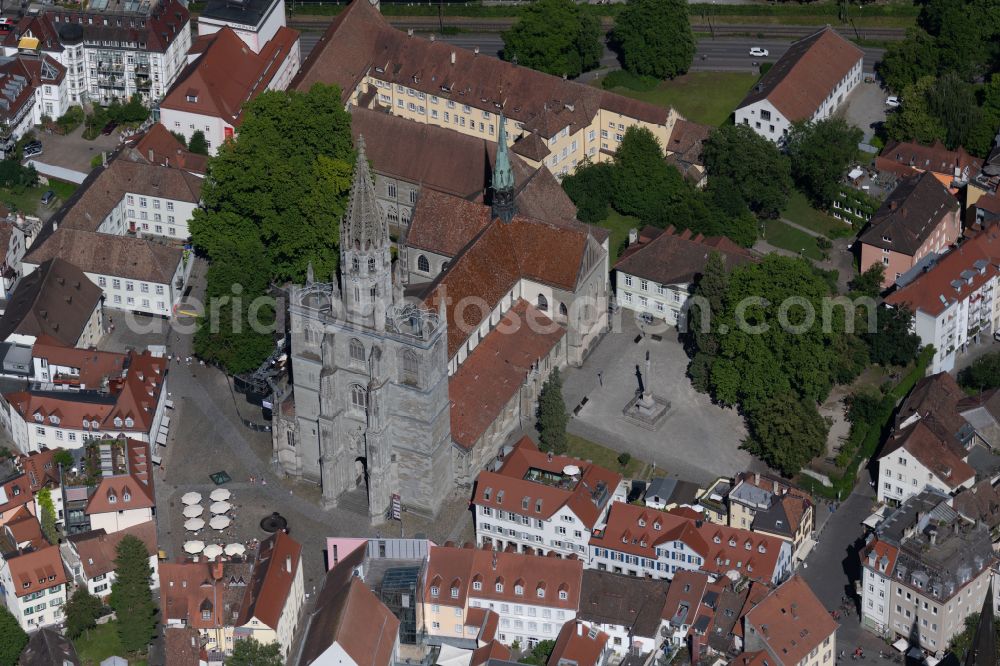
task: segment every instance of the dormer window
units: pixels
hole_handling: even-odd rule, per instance
[[[124,422],[126,427],[131,428],[134,426],[134,421],[131,417],[127,417]]]
[[[647,546],[645,545],[647,545],[645,540],[641,540],[640,542],[640,546],[644,548]]]
[[[628,543],[628,539],[627,536],[623,536],[622,539],[622,543]]]
[[[59,417],[58,416],[53,414],[49,418],[50,422],[54,425],[58,425],[60,421]]]
[[[450,591],[451,598],[458,598],[459,594],[459,588],[457,587],[452,587]]]
[[[96,419],[91,421],[91,429],[95,430],[99,429],[99,423]]]
[[[23,590],[24,589],[26,589],[30,588],[30,582],[24,582],[22,585]]]
[[[186,97],[186,101],[190,103],[197,103],[198,99],[197,93],[189,91]]]
[[[745,550],[750,551],[752,547],[752,544],[750,540],[748,539],[745,543]]]
[[[721,539],[719,535],[715,535],[713,539],[713,540],[715,544],[719,544],[721,543]]]
[[[523,596],[524,590],[523,586],[521,585],[515,585],[514,591],[515,595],[519,596]]]
[[[111,504],[115,504],[117,501],[117,496],[113,494],[109,494],[108,497],[108,502]]]
[[[129,492],[125,490],[122,497],[124,502],[129,502],[131,498],[131,496]]]
[[[729,541],[728,540],[728,545],[731,547],[735,547],[736,545],[736,541],[734,537],[731,537]]]
[[[653,528],[656,532],[661,530],[661,523],[657,521],[653,523]]]
[[[540,499],[536,501],[535,510],[536,513],[541,513],[542,509],[542,500]]]
[[[500,490],[497,494],[497,499],[496,497],[497,504],[502,504],[503,499],[504,495],[504,491]]]
[[[477,581],[473,582],[473,590],[477,591],[481,591],[482,589],[482,585],[481,581]]]
[[[497,582],[495,586],[495,591],[499,593],[503,593],[503,583],[501,582]]]
[[[115,417],[114,422],[115,427],[120,428],[123,426],[123,420],[119,417]]]
[[[762,554],[766,552],[766,548],[764,543],[762,542],[758,547],[758,552]]]
[[[438,597],[439,595],[439,587],[435,586],[432,586],[430,590],[431,592],[431,596],[434,597]]]
[[[44,418],[42,414],[39,412],[34,413],[34,418],[36,422],[43,422]]]
[[[530,498],[526,496],[522,498],[522,509],[526,511],[529,509],[530,503]]]
[[[638,524],[641,527],[645,527],[646,525],[646,521],[643,519],[639,519]]]
[[[536,589],[536,594],[538,598],[544,598],[545,596],[545,589],[541,587],[540,587]]]
[[[568,599],[568,592],[564,590],[560,590],[562,591],[559,591],[559,599],[564,601]]]
[[[489,501],[491,497],[493,489],[490,487],[488,487],[484,490],[483,497],[485,501]]]

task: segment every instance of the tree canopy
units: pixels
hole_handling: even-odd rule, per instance
[[[247,638],[235,641],[232,655],[225,660],[225,666],[283,666],[284,662],[280,652],[280,645],[276,642],[264,644],[252,638]]]
[[[56,512],[50,488],[41,488],[36,496],[41,512],[40,523],[43,534],[51,544],[56,545],[59,543],[59,535]]]
[[[958,375],[958,382],[965,388],[979,392],[995,388],[1000,388],[1000,352],[994,352],[983,355],[968,366],[960,371]]]
[[[95,596],[90,594],[85,587],[80,587],[73,594],[66,603],[65,611],[66,619],[66,634],[71,639],[75,639],[81,635],[87,630],[96,626],[96,620],[100,615],[102,608],[101,601]]]
[[[256,368],[273,347],[271,334],[252,330],[248,324],[254,299],[266,293],[272,283],[303,280],[310,263],[320,277],[332,275],[338,264],[339,221],[345,209],[353,166],[353,150],[349,114],[343,109],[338,88],[317,84],[306,93],[294,91],[266,91],[246,106],[238,141],[225,143],[209,164],[209,175],[202,190],[204,207],[196,210],[190,225],[196,248],[209,259],[206,294],[209,304],[215,301],[219,316],[207,318],[195,337],[196,353],[223,366],[236,374]],[[265,327],[274,320],[273,308],[265,304],[255,316]],[[230,299],[238,294],[238,305]]]
[[[599,21],[595,15],[585,12],[580,5],[570,0],[538,0],[524,7],[516,24],[502,35],[504,43],[503,58],[509,61],[516,59],[518,64],[558,76],[578,77],[582,72],[598,67],[604,48]]]
[[[613,43],[619,52],[623,67],[633,74],[661,79],[672,78],[684,73],[689,69],[695,54],[696,47],[688,16],[688,3],[684,0],[628,0],[624,9],[618,16],[612,36]]]
[[[157,607],[153,600],[150,585],[151,569],[149,565],[149,556],[145,544],[135,536],[127,535],[117,545],[115,564],[116,577],[111,589],[110,604],[116,614],[116,624],[119,638],[124,649],[129,652],[144,652],[155,634],[157,623],[156,615]]]
[[[4,607],[0,607],[0,666],[14,666],[18,664],[20,655],[29,641],[27,633],[23,630],[15,617]]]
[[[539,397],[537,411],[537,425],[540,441],[540,449],[559,454],[565,453],[567,446],[566,430],[568,422],[568,416],[562,393],[562,381],[559,369],[555,368],[543,385]]]
[[[776,217],[787,201],[792,186],[791,171],[788,159],[782,155],[774,143],[759,135],[746,125],[727,125],[713,131],[704,145],[703,158],[711,183],[713,179],[720,178],[739,195],[752,212],[761,217]]]
[[[530,651],[520,659],[519,663],[535,666],[546,666],[555,646],[555,640],[544,640],[538,642]]]
[[[209,147],[205,136],[203,130],[196,130],[192,135],[188,146],[188,150],[196,154],[205,155],[209,155]]]
[[[832,205],[840,189],[841,181],[848,168],[857,160],[859,153],[858,144],[863,140],[863,131],[849,124],[842,117],[832,117],[814,122],[800,122],[793,125],[787,139],[787,148],[795,180],[799,188],[819,207],[826,208]]]

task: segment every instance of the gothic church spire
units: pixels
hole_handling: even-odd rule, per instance
[[[348,207],[342,226],[342,252],[352,249],[359,251],[367,252],[384,247],[389,241],[389,236],[387,220],[377,203],[375,190],[366,155],[364,136],[359,136],[357,144],[358,153]]]
[[[498,145],[492,182],[493,195],[492,200],[492,214],[494,218],[498,217],[503,221],[509,223],[517,213],[514,198],[515,179],[508,151],[504,114],[501,113],[499,122]]]

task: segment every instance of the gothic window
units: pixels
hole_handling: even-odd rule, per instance
[[[429,272],[430,269],[429,262],[425,255],[420,255],[418,258],[418,270],[425,272]]]
[[[548,303],[546,298],[543,294],[539,294],[537,300],[537,306],[539,310],[544,311],[548,311]]]
[[[360,271],[359,270],[359,261],[358,257],[353,257],[352,260],[352,268],[354,272]]]
[[[413,352],[405,349],[402,353],[402,381],[405,383],[415,385],[418,383],[419,371],[419,361],[417,355]]]
[[[559,307],[559,312],[560,316],[565,317],[569,316],[568,315],[568,310],[566,304],[562,302],[560,302]]]
[[[374,257],[370,257],[368,260],[368,269],[369,273],[374,273],[376,268],[376,261]]]
[[[361,362],[362,364],[365,360],[365,352],[363,344],[358,339],[352,339],[350,342],[350,357],[352,361]]]
[[[365,388],[360,385],[354,384],[350,386],[351,398],[351,407],[356,410],[360,411],[364,411],[366,404]]]
[[[387,216],[389,222],[393,224],[397,224],[399,220],[399,215],[397,209],[393,207],[389,209]]]

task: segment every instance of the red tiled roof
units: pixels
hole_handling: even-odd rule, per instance
[[[545,520],[549,519],[565,505],[588,527],[592,528],[622,480],[621,475],[591,463],[569,456],[552,456],[539,450],[529,438],[523,437],[515,446],[498,472],[483,471],[478,475],[473,496],[473,503]],[[566,467],[571,465],[580,469],[578,480],[568,477],[568,486],[563,488],[525,479],[533,469],[562,475]],[[602,488],[607,492],[599,505],[593,496]],[[523,504],[527,498],[527,509]]]
[[[44,487],[58,485],[59,481],[58,468],[54,461],[55,452],[60,449],[45,449],[43,450],[20,456],[18,463],[29,483],[31,493],[35,494]]]
[[[564,624],[557,637],[554,647],[547,663],[548,666],[596,666],[600,663],[601,658],[609,639],[609,635],[590,626],[578,620],[570,620]]]
[[[956,453],[951,445],[942,439],[940,433],[929,425],[927,419],[922,418],[915,423],[897,432],[886,444],[878,459],[883,459],[902,448],[908,452],[952,490],[975,477],[975,470]]]
[[[449,379],[450,415],[452,440],[463,447],[470,449],[522,387],[535,364],[547,356],[565,335],[565,330],[521,298],[504,316],[499,325],[482,340],[459,368]]]
[[[182,261],[183,253],[181,249],[139,238],[100,233],[83,229],[62,226],[33,247],[24,259],[25,263],[37,265],[55,257],[59,257],[87,272],[163,284],[170,284]]]
[[[42,533],[41,526],[38,519],[28,510],[27,505],[18,508],[8,521],[3,527],[11,534],[13,543],[18,546],[25,544],[33,548],[37,548],[49,545],[49,543]]]
[[[0,486],[0,515],[4,514],[8,511],[24,505],[33,501],[34,496],[31,490],[31,485],[26,475],[20,475],[1,484]]]
[[[243,626],[255,618],[277,631],[278,624],[289,597],[301,560],[302,546],[285,532],[280,531],[261,543],[251,579],[236,623]]]
[[[154,123],[146,133],[141,136],[135,144],[135,150],[141,157],[154,164],[183,169],[194,174],[203,175],[207,172],[207,157],[193,153],[187,150],[169,130],[160,123]]]
[[[165,624],[170,620],[181,621],[196,629],[233,626],[237,616],[237,609],[242,601],[251,572],[252,564],[245,562],[163,562],[159,564],[161,616]]]
[[[880,171],[888,171],[904,177],[922,171],[928,171],[944,175],[950,179],[955,177],[957,169],[960,175],[964,174],[969,178],[974,177],[982,168],[983,160],[967,153],[964,148],[960,147],[953,151],[946,148],[940,140],[936,140],[930,147],[915,141],[900,142],[893,141],[886,145],[875,160],[876,169]]]
[[[17,597],[24,597],[60,585],[66,584],[68,580],[57,545],[51,545],[36,550],[13,556],[8,556],[6,561],[9,567],[14,589],[12,590]]]
[[[864,55],[862,50],[841,36],[832,28],[828,26],[792,44],[782,56],[750,91],[737,108],[741,108],[765,98],[791,122],[810,119],[855,65]]]
[[[84,40],[89,43],[99,43],[103,41],[138,43],[146,43],[145,51],[165,53],[170,44],[182,33],[184,26],[190,22],[189,10],[177,0],[159,0],[145,18],[138,18],[134,23],[114,25],[110,20],[106,25],[99,20],[102,14],[58,7],[45,11],[45,16],[51,25],[59,26],[61,22],[78,24],[82,29]],[[114,0],[107,5],[112,9],[124,10],[124,3]]]
[[[859,240],[868,245],[909,255],[913,255],[940,226],[947,215],[959,209],[958,201],[939,181],[932,173],[923,173],[911,177],[899,183],[873,216],[866,230],[859,236]]]
[[[932,266],[907,285],[898,289],[886,298],[886,303],[892,305],[906,305],[914,312],[920,311],[936,317],[957,301],[966,299],[1000,273],[1000,224],[993,224],[968,239],[957,248],[947,253]]]
[[[803,579],[797,573],[777,588],[767,597],[747,613],[746,618],[748,632],[752,629],[756,634],[784,664],[797,664],[807,657],[813,648],[818,647],[837,630],[837,624]]]
[[[151,556],[157,554],[157,538],[155,521],[148,521],[108,534],[103,529],[95,530],[68,537],[70,542],[76,550],[83,570],[87,579],[92,580],[97,576],[103,575],[115,570],[115,561],[117,557],[117,547],[124,537],[131,536],[139,539],[146,547],[147,554]]]
[[[298,31],[282,26],[257,54],[227,25],[214,34],[214,39],[201,55],[182,72],[160,105],[162,108],[220,118],[235,127],[242,122],[243,105],[263,93],[299,39]]]
[[[410,247],[427,250],[447,256],[455,256],[491,222],[490,208],[480,202],[463,199],[430,189],[422,192],[415,208],[405,243]]]
[[[151,508],[155,506],[155,498],[148,443],[131,439],[125,439],[127,473],[115,476],[103,477],[88,500],[85,511],[87,515],[102,513]]]
[[[708,575],[699,571],[679,570],[674,574],[667,592],[662,613],[662,618],[667,621],[677,620],[679,624],[693,625],[696,613],[701,603],[702,596],[707,588],[709,581]]]
[[[627,247],[613,268],[618,271],[663,284],[684,284],[692,282],[703,270],[712,252],[719,252],[728,270],[756,260],[756,255],[746,248],[741,247],[724,237],[705,237],[701,234],[693,235],[689,229],[677,234],[671,226],[647,242],[639,242]]]
[[[860,555],[861,562],[863,566],[867,566],[869,554],[874,552],[876,557],[874,566],[876,570],[882,572],[882,565],[885,564],[884,574],[888,577],[892,575],[899,552],[898,548],[876,538],[864,548]]]
[[[104,381],[120,375],[124,368],[126,358],[125,354],[66,346],[46,336],[38,338],[32,348],[32,358],[46,360],[49,366],[57,366],[75,368],[79,373],[74,377],[51,378],[61,385],[70,385],[83,389],[100,389]]]
[[[490,642],[474,650],[470,658],[469,666],[482,666],[491,660],[506,661],[511,661],[512,655],[510,649],[496,640],[491,640]]]
[[[424,598],[425,602],[455,606],[464,606],[468,595],[500,602],[528,602],[539,605],[576,611],[579,607],[583,565],[580,560],[465,548],[431,546],[426,566]],[[518,584],[524,589],[521,595],[515,594]],[[566,592],[566,599],[561,599],[558,592]],[[538,597],[538,589],[544,590],[544,597]],[[479,584],[481,589],[475,590],[472,584]],[[503,588],[497,592],[498,584]]]

